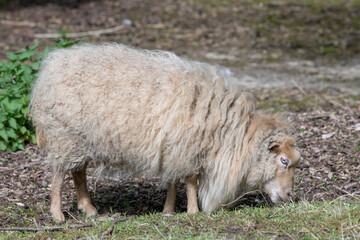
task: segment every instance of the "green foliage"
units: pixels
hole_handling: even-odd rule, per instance
[[[34,130],[28,115],[29,111],[28,107],[32,85],[37,76],[42,60],[48,53],[54,49],[68,47],[77,43],[69,40],[62,39],[60,40],[56,40],[56,45],[44,48],[46,49],[41,52],[37,52],[38,43],[30,47],[26,47],[24,50],[13,53],[9,53],[7,56],[8,60],[0,62],[0,150],[13,151],[20,150],[24,150],[24,142],[30,142],[35,143],[36,141]]]

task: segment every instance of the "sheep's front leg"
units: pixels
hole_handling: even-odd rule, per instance
[[[84,211],[86,215],[86,216],[90,217],[91,216],[95,216],[97,212],[95,207],[92,205],[87,187],[86,174],[86,169],[87,165],[86,165],[82,168],[72,172],[77,198],[78,205],[78,209]]]
[[[62,187],[65,175],[65,172],[58,170],[54,172],[54,173],[51,185],[51,205],[50,210],[52,214],[54,220],[59,221],[65,221],[65,219],[64,215],[62,211]]]
[[[187,198],[188,202],[187,207],[187,211],[189,214],[193,214],[199,211],[197,201],[197,177],[195,176],[189,176],[185,178],[185,179],[187,194]]]

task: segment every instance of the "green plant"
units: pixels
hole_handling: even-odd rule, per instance
[[[27,46],[24,50],[7,54],[8,61],[4,61],[0,62],[0,150],[13,151],[20,150],[24,150],[24,142],[30,142],[35,143],[36,141],[34,130],[28,115],[29,111],[28,105],[29,103],[31,88],[34,81],[35,80],[43,58],[51,51],[58,48],[68,47],[77,43],[79,41],[74,41],[63,39],[59,40],[56,40],[56,45],[46,47],[44,51],[38,53],[36,50],[39,44],[37,43],[31,47]]]

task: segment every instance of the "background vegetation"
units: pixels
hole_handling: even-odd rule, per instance
[[[8,61],[4,61],[0,62],[0,150],[12,151],[19,150],[25,150],[24,143],[36,143],[36,139],[33,127],[32,128],[31,120],[28,115],[29,111],[28,107],[31,89],[32,85],[35,80],[41,64],[42,59],[52,50],[71,46],[78,42],[74,41],[61,39],[55,41],[56,45],[47,47],[41,52],[37,52],[38,43],[30,47],[27,47],[23,50],[7,54]]]

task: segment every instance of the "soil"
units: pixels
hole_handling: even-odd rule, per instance
[[[175,1],[101,1],[43,1],[40,6],[37,1],[28,1],[27,5],[12,4],[3,6],[0,10],[0,59],[5,59],[8,52],[18,50],[41,40],[40,48],[50,44],[50,40],[35,38],[36,33],[56,33],[83,32],[125,25],[121,31],[101,35],[86,37],[84,41],[99,42],[120,42],[143,48],[170,50],[187,57],[222,65],[224,74],[232,76],[254,93],[260,108],[284,112],[293,121],[299,149],[302,155],[302,160],[296,172],[295,188],[296,194],[295,200],[304,199],[314,201],[359,197],[360,189],[360,35],[359,23],[355,24],[360,18],[360,7],[350,1],[346,4],[311,5],[292,1],[280,0],[273,3],[254,1]],[[45,165],[37,147],[29,144],[23,152],[0,152],[0,226],[18,226],[54,224],[49,213],[51,169]],[[96,179],[92,173],[94,169],[90,165],[88,177],[91,197],[102,219],[115,214],[136,215],[162,211],[166,193],[164,188],[157,179],[128,179],[124,180]],[[67,176],[64,188],[63,209],[66,217],[71,223],[83,218],[77,208],[71,176]],[[268,199],[261,194],[245,196],[238,201],[237,207],[244,205],[260,206],[270,204]],[[184,185],[179,186],[176,212],[186,212],[186,197]]]

